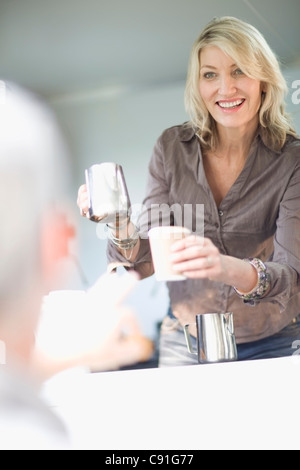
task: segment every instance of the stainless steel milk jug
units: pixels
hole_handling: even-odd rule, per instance
[[[122,167],[118,164],[111,162],[103,162],[105,163],[96,164],[87,169],[85,173],[86,182],[89,201],[89,211],[90,219],[96,222],[116,224],[117,219],[123,219],[130,215],[131,209],[131,204]]]
[[[230,311],[226,313],[214,313],[196,314],[196,324],[195,322],[197,333],[197,351],[193,350],[191,343],[191,337],[189,331],[189,327],[193,324],[186,324],[184,327],[185,336],[188,350],[192,354],[198,355],[198,362],[202,364],[210,363],[234,361],[237,360],[237,351],[233,321],[233,315]]]

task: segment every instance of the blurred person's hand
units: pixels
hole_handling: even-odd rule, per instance
[[[102,336],[104,328],[106,337],[103,342],[96,344],[96,347],[87,352],[87,365],[92,370],[98,370],[117,369],[121,367],[148,360],[153,355],[153,343],[142,334],[134,311],[130,308],[126,307],[124,303],[129,294],[134,288],[139,280],[139,276],[134,271],[121,276],[115,273],[112,273],[101,276],[87,293],[90,314],[97,316],[102,326]],[[96,311],[103,309],[104,315],[100,318]]]
[[[119,321],[105,341],[89,351],[86,352],[84,361],[89,369],[92,371],[116,370],[122,367],[127,366],[146,361],[151,358],[153,351],[153,343],[142,334],[135,315],[129,310],[122,308],[123,312]]]
[[[116,273],[103,274],[87,292],[81,291],[58,291],[51,294],[42,314],[42,319],[37,337],[37,346],[34,358],[34,365],[46,378],[65,369],[76,367],[83,367],[91,371],[114,370],[150,359],[153,353],[153,342],[144,336],[139,326],[135,312],[125,305],[125,300],[136,285],[139,279],[135,272],[120,275]]]

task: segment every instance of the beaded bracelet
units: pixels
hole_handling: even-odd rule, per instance
[[[128,260],[130,260],[132,256],[134,247],[135,247],[138,242],[139,238],[139,234],[138,229],[134,224],[134,230],[130,237],[126,239],[120,239],[116,237],[110,232],[110,238],[113,244],[119,248],[120,249],[125,251],[124,257]],[[130,250],[129,254],[127,254],[127,250]]]
[[[241,293],[238,289],[234,287],[235,292],[242,298],[245,303],[254,304],[256,300],[260,300],[268,290],[270,286],[270,277],[266,267],[264,263],[260,259],[256,258],[247,258],[243,260],[248,262],[256,269],[258,276],[258,280],[256,285],[250,292],[246,293]]]

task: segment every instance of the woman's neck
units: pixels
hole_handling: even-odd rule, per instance
[[[248,154],[252,143],[257,132],[257,124],[253,129],[234,129],[222,128],[224,127],[218,129],[218,143],[217,147],[214,152],[216,157],[228,159],[236,158],[245,160]]]
[[[234,129],[225,129],[223,128],[219,131],[217,148],[203,152],[203,163],[206,177],[214,197],[217,206],[219,206],[243,169],[253,140],[257,131],[257,126],[253,132],[244,132]]]

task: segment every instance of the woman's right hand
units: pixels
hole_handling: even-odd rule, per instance
[[[89,205],[87,188],[86,184],[84,184],[79,187],[77,200],[77,204],[80,210],[80,214],[84,217],[90,218],[89,217]]]

